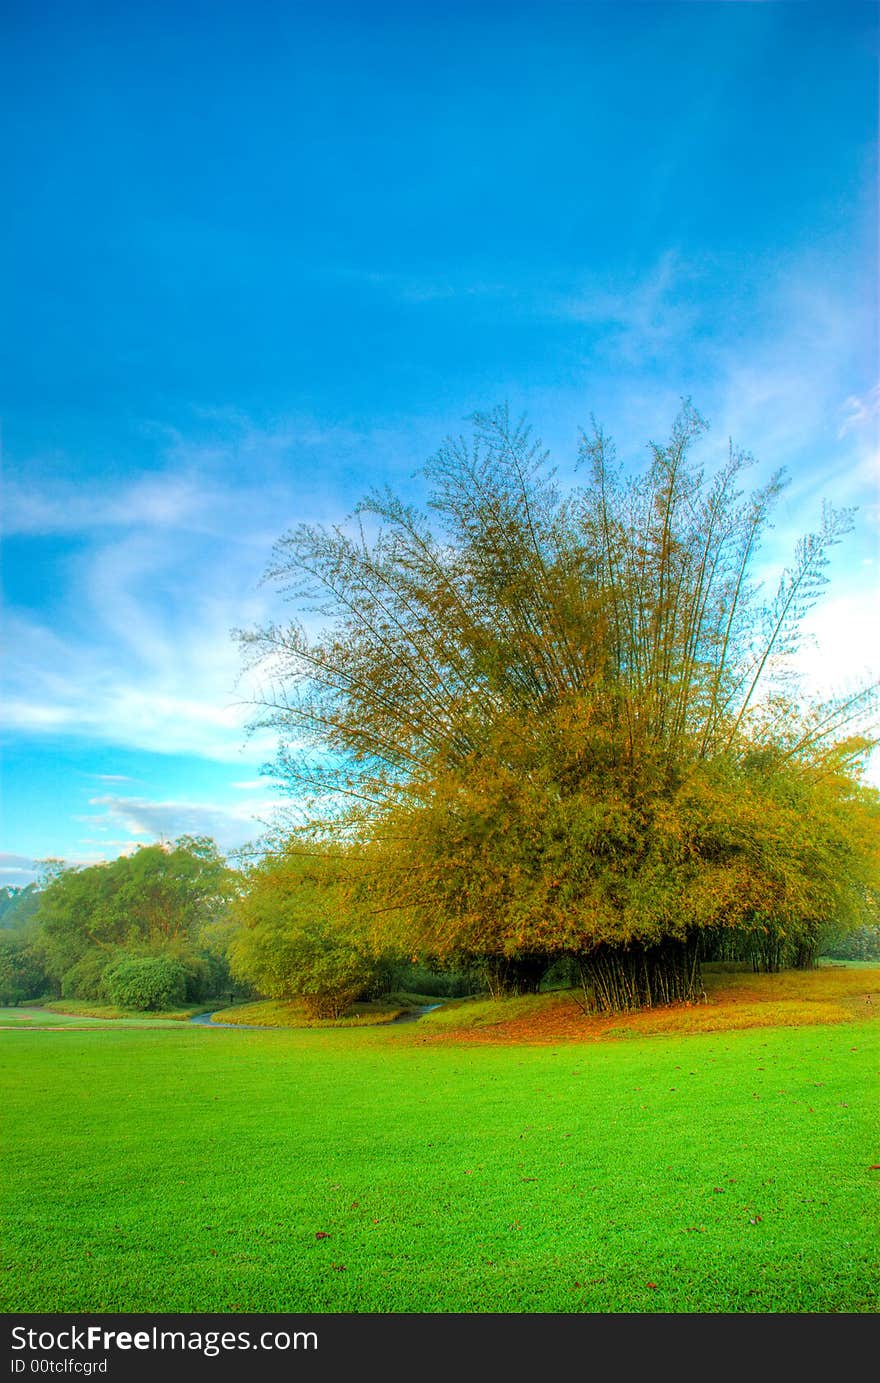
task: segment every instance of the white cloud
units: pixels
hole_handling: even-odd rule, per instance
[[[5,870],[10,870],[14,869],[23,870],[30,870],[35,862],[29,857],[22,855],[9,852],[4,852],[0,851],[0,869]]]
[[[850,395],[844,402],[839,411],[843,416],[837,434],[840,440],[850,432],[862,428],[880,415],[880,384],[877,384],[866,396]]]
[[[699,275],[697,268],[684,262],[674,251],[668,250],[660,255],[648,272],[625,280],[604,281],[597,279],[582,286],[577,291],[551,296],[546,303],[548,314],[587,325],[597,331],[604,347],[612,358],[629,365],[644,365],[683,340],[693,329],[699,314],[694,295],[688,291],[690,285]]]
[[[0,852],[0,887],[11,887],[16,888],[23,887],[37,880],[38,871],[35,862],[31,857],[9,852]]]
[[[233,410],[215,410],[205,415],[215,441],[191,440],[176,430],[151,428],[162,449],[162,473],[137,477],[116,492],[94,482],[40,480],[39,467],[27,484],[13,484],[7,495],[6,530],[19,536],[74,535],[82,540],[44,580],[47,601],[41,613],[10,607],[6,613],[7,646],[0,723],[13,732],[36,735],[63,734],[141,750],[195,755],[237,763],[249,774],[274,754],[275,739],[264,732],[247,735],[258,691],[251,674],[245,673],[232,629],[258,627],[279,610],[276,597],[261,581],[275,540],[294,522],[343,518],[322,459],[339,450],[343,458],[364,439],[354,432],[301,419],[262,430]]]
[[[880,586],[855,587],[836,593],[833,581],[826,595],[805,616],[800,626],[800,644],[791,659],[790,668],[797,676],[800,690],[812,703],[847,697],[863,690],[880,687]],[[866,780],[880,789],[880,748],[872,752],[866,771]],[[869,710],[850,724],[849,730],[855,732],[869,728],[869,722],[876,722],[876,713]]]
[[[283,804],[283,798],[268,795],[231,806],[223,806],[215,803],[184,800],[152,800],[147,798],[102,795],[90,799],[90,805],[103,809],[93,819],[124,827],[140,843],[174,839],[183,834],[211,836],[225,852],[235,850],[259,836],[269,827],[276,812]],[[103,850],[108,843],[85,839],[81,843],[100,843]]]
[[[817,695],[836,695],[852,690],[857,686],[880,681],[880,589],[857,591],[846,596],[831,597],[819,605],[805,617],[802,628],[808,642],[798,656],[798,662]]]
[[[163,474],[137,478],[121,489],[110,489],[106,484],[59,478],[44,481],[42,489],[10,478],[5,482],[3,531],[9,535],[79,533],[108,528],[181,528],[197,517],[204,507],[204,500],[195,477],[178,477]]]
[[[248,738],[246,726],[251,714],[247,681],[239,681],[238,652],[228,633],[232,617],[246,611],[230,609],[227,615],[204,612],[198,628],[190,633],[186,626],[186,612],[169,611],[164,631],[159,614],[137,606],[128,594],[116,591],[105,601],[103,624],[97,623],[90,643],[12,614],[6,620],[7,634],[16,656],[6,669],[7,690],[0,708],[0,722],[12,732],[36,734],[60,733],[153,752],[186,754],[256,766],[271,755],[275,741],[263,732]],[[119,781],[120,775],[107,775],[104,781]]]
[[[262,622],[268,610],[267,594],[258,590],[262,558],[231,541],[220,550],[148,529],[106,533],[66,566],[67,587],[59,593],[56,607],[41,617],[8,609],[5,622],[9,653],[4,669],[5,692],[0,719],[12,731],[35,734],[61,732],[137,749],[192,754],[257,766],[271,750],[271,742],[264,734],[246,745],[253,689],[242,671],[238,648],[231,636],[231,628]]]
[[[38,876],[38,872],[32,868],[0,866],[0,887],[6,886],[15,888],[24,887],[31,883],[35,882]]]

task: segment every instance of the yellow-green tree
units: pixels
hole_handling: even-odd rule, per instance
[[[233,975],[267,997],[285,999],[300,998],[313,1017],[336,1019],[369,988],[377,969],[368,936],[352,903],[350,888],[341,871],[339,859],[321,849],[288,848],[261,860],[247,873],[246,886],[232,913],[239,925],[228,950]]]
[[[807,945],[819,922],[859,916],[876,886],[876,801],[857,779],[873,738],[870,688],[819,706],[804,700],[788,676],[801,622],[825,583],[827,552],[846,530],[851,516],[825,508],[819,530],[801,540],[772,600],[763,602],[752,578],[759,546],[784,482],[780,474],[747,496],[741,487],[752,459],[732,449],[719,473],[707,477],[693,455],[705,422],[685,404],[665,445],[653,445],[645,472],[627,478],[599,428],[581,441],[582,484],[562,493],[540,445],[502,409],[476,419],[472,440],[448,441],[424,469],[430,489],[425,514],[384,492],[361,502],[354,529],[299,527],[277,543],[270,573],[304,612],[323,616],[322,631],[310,637],[301,623],[275,625],[241,636],[268,681],[260,721],[280,732],[278,772],[315,803],[312,816],[359,861],[359,887],[380,931],[415,952],[458,960],[482,959],[498,987],[531,987],[554,956],[573,956],[597,1006],[624,1007],[694,995],[699,989],[698,942],[732,932]]]

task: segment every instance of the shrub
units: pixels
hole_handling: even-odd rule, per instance
[[[271,998],[301,998],[310,1017],[336,1019],[369,989],[373,976],[372,961],[358,950],[342,932],[319,920],[301,920],[282,915],[271,923],[243,929],[231,950],[232,972],[236,978],[251,984],[261,993]]]
[[[107,995],[117,1006],[143,1011],[152,1011],[169,1008],[183,1001],[186,993],[187,975],[184,966],[178,961],[165,957],[144,957],[140,958],[127,958],[108,968],[103,978]]]

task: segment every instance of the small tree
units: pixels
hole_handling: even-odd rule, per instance
[[[316,847],[309,853],[290,847],[279,856],[267,858],[250,871],[247,887],[235,909],[241,927],[231,942],[229,954],[233,976],[270,998],[301,998],[313,1017],[339,1018],[350,1004],[368,990],[376,974],[377,964],[359,927],[347,889],[332,856]]]

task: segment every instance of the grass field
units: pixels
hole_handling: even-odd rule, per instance
[[[43,1002],[40,1006],[48,1014],[62,1014],[68,1016],[75,1016],[116,1019],[121,1018],[134,1018],[140,1021],[146,1016],[140,1011],[124,1009],[111,1004],[69,998],[64,1000],[54,1000]],[[193,1004],[170,1010],[165,1010],[154,1016],[179,1021],[188,1021],[192,1016],[205,1011],[208,1006],[204,1004]]]
[[[427,996],[399,993],[384,999],[352,1003],[342,1018],[336,1020],[310,1018],[302,1000],[264,1000],[243,1003],[230,1008],[222,1008],[215,1012],[213,1021],[222,1024],[250,1025],[286,1028],[332,1028],[359,1027],[391,1022],[419,1006],[440,1003],[438,999]]]
[[[23,1029],[57,1031],[73,1028],[108,1029],[123,1029],[149,1027],[181,1028],[181,1021],[164,1014],[124,1013],[120,1011],[109,1015],[103,1015],[96,1010],[83,1008],[75,1011],[60,1010],[56,1011],[46,1006],[25,1006],[0,1009],[0,1029]]]
[[[264,1032],[73,1023],[59,1031],[7,1030],[0,1041],[4,1093],[3,1308],[8,1311],[515,1312],[873,1312],[879,1307],[877,1025],[852,1013],[846,1022],[576,1042],[470,1043],[424,1026]]]

